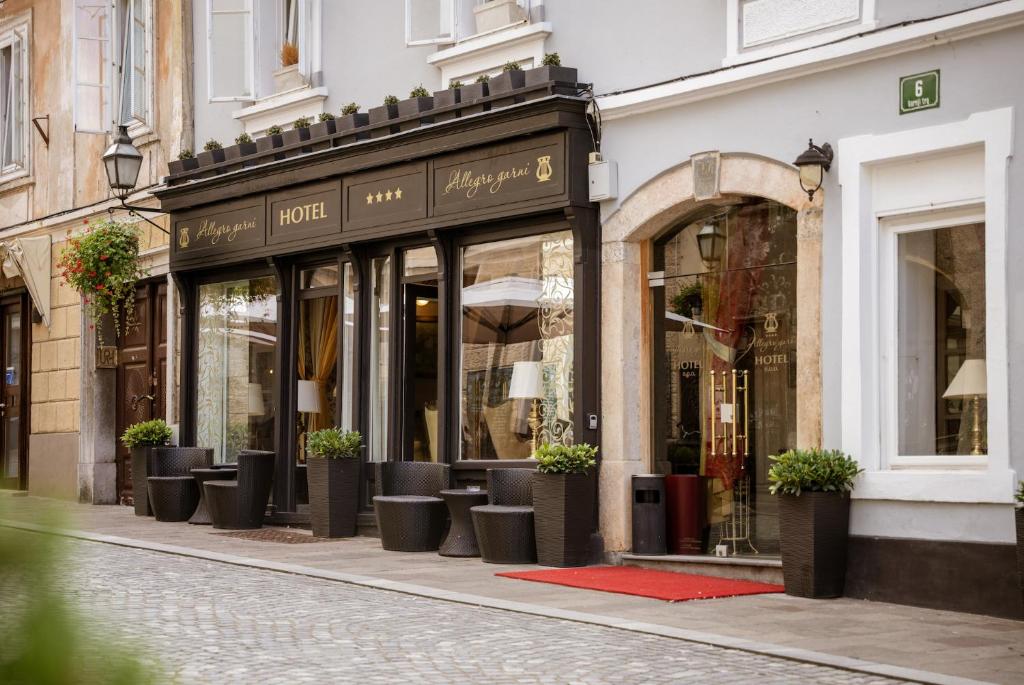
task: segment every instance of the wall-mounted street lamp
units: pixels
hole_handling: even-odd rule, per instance
[[[708,222],[701,229],[696,236],[698,248],[702,261],[711,269],[720,262],[724,255],[726,240],[725,234],[721,232],[717,223],[712,222]]]
[[[138,215],[145,220],[162,231],[168,233],[163,227],[148,219],[138,214],[139,212],[166,213],[153,208],[130,206],[125,201],[131,191],[135,188],[143,160],[143,156],[133,144],[128,134],[127,125],[120,125],[112,143],[104,153],[102,159],[107,176],[109,185],[114,194],[121,201],[121,208],[128,210],[130,214]],[[114,208],[110,208],[111,214]]]
[[[822,186],[824,172],[828,171],[834,156],[833,150],[830,144],[826,143],[820,146],[815,145],[811,139],[808,147],[793,163],[799,170],[799,179],[801,187],[808,195],[809,199],[813,200],[814,193]]]

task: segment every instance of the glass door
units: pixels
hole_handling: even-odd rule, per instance
[[[770,457],[796,446],[796,219],[794,211],[770,201],[752,200],[683,226],[655,246],[655,267],[664,273],[664,287],[652,290],[655,316],[655,417],[654,438],[656,467],[663,473],[700,476],[702,493],[703,552],[722,554],[778,554],[778,524],[775,500],[767,492]]]
[[[438,432],[439,310],[436,251],[432,246],[403,250],[403,362],[404,367],[400,382],[402,387],[402,410],[400,419],[402,446],[402,459],[417,461],[445,462],[438,450]]]
[[[22,389],[24,376],[23,355],[22,302],[14,302],[0,305],[0,326],[0,355],[2,355],[4,371],[0,379],[0,450],[0,487],[7,489],[22,489],[26,488],[27,466],[27,453],[22,437],[22,412],[23,398]]]

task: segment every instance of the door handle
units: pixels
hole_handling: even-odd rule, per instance
[[[130,404],[132,411],[137,411],[138,407],[139,400],[148,400],[152,401],[156,398],[152,395],[133,395],[131,399]]]

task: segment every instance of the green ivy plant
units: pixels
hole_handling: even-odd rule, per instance
[[[295,130],[309,128],[312,122],[311,117],[300,117],[293,122],[293,127]]]
[[[544,443],[538,447],[530,458],[538,462],[537,469],[540,473],[549,474],[568,474],[585,473],[596,465],[596,456],[598,448],[585,443],[570,445]]]
[[[279,125],[274,125],[268,126],[267,131],[267,135],[281,135],[283,128]]]
[[[131,448],[143,446],[160,446],[168,443],[172,435],[171,429],[162,418],[136,423],[128,427],[121,436],[122,443],[127,447]]]
[[[559,53],[555,52],[551,53],[545,53],[542,59],[541,64],[543,66],[561,66],[561,61]]]
[[[321,112],[318,116],[318,121],[323,122],[329,121],[336,119],[332,112]]]
[[[772,494],[795,495],[799,496],[802,491],[846,493],[852,491],[856,476],[863,471],[855,460],[839,450],[823,450],[814,448],[790,450],[780,455],[769,457],[774,462],[768,471],[769,490]]]
[[[248,144],[253,142],[253,140],[249,134],[244,132],[235,138],[235,144],[239,145],[244,144]]]
[[[139,264],[139,232],[134,226],[111,220],[104,220],[92,225],[86,220],[86,228],[80,236],[69,236],[57,266],[64,283],[81,294],[86,314],[92,320],[91,329],[107,314],[112,316],[116,335],[121,334],[123,324],[132,323],[134,313],[134,295],[137,281],[148,274]]]
[[[360,105],[354,102],[350,102],[342,107],[341,112],[342,115],[349,115],[358,113],[360,109]]]
[[[218,141],[214,139],[209,139],[204,145],[204,151],[211,151],[218,150],[222,149],[222,144]]]
[[[509,61],[504,64],[502,68],[502,72],[522,71],[521,65],[517,62],[513,61]]]
[[[426,97],[430,96],[429,92],[422,84],[410,90],[409,98]]]
[[[397,96],[391,95],[387,95],[383,101],[383,105],[387,106],[396,105],[398,104],[398,100]]]
[[[333,459],[342,458],[354,458],[358,456],[362,445],[361,434],[357,431],[347,431],[337,426],[308,433],[306,437],[306,445],[308,456]]]

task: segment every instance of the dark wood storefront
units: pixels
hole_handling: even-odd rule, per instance
[[[199,395],[212,391],[197,380],[199,289],[223,278],[274,276],[278,285],[273,388],[262,388],[273,407],[273,448],[279,454],[272,500],[278,512],[295,512],[301,493],[301,472],[293,468],[298,428],[294,419],[298,407],[296,366],[297,323],[302,302],[322,291],[305,291],[302,281],[310,269],[327,265],[351,273],[354,338],[350,385],[351,423],[373,444],[369,405],[373,287],[381,277],[375,266],[388,257],[387,292],[391,320],[387,383],[386,439],[369,460],[409,459],[427,438],[413,426],[412,416],[424,403],[409,384],[422,349],[411,321],[393,316],[409,309],[414,301],[430,303],[429,331],[436,327],[436,373],[427,387],[436,388],[437,427],[429,442],[439,461],[451,464],[455,484],[483,480],[486,468],[529,465],[521,459],[460,459],[461,411],[459,359],[462,320],[460,254],[471,245],[557,233],[571,235],[573,308],[571,429],[575,441],[599,444],[599,215],[587,198],[587,154],[594,148],[583,98],[553,96],[474,116],[424,126],[406,132],[311,152],[203,178],[202,168],[190,178],[174,177],[155,194],[172,214],[171,268],[182,296],[181,444],[196,444]],[[438,264],[428,283],[403,271],[403,257],[413,248],[432,248]],[[343,402],[337,402],[334,419],[341,426]],[[345,302],[340,286],[333,293]]]

